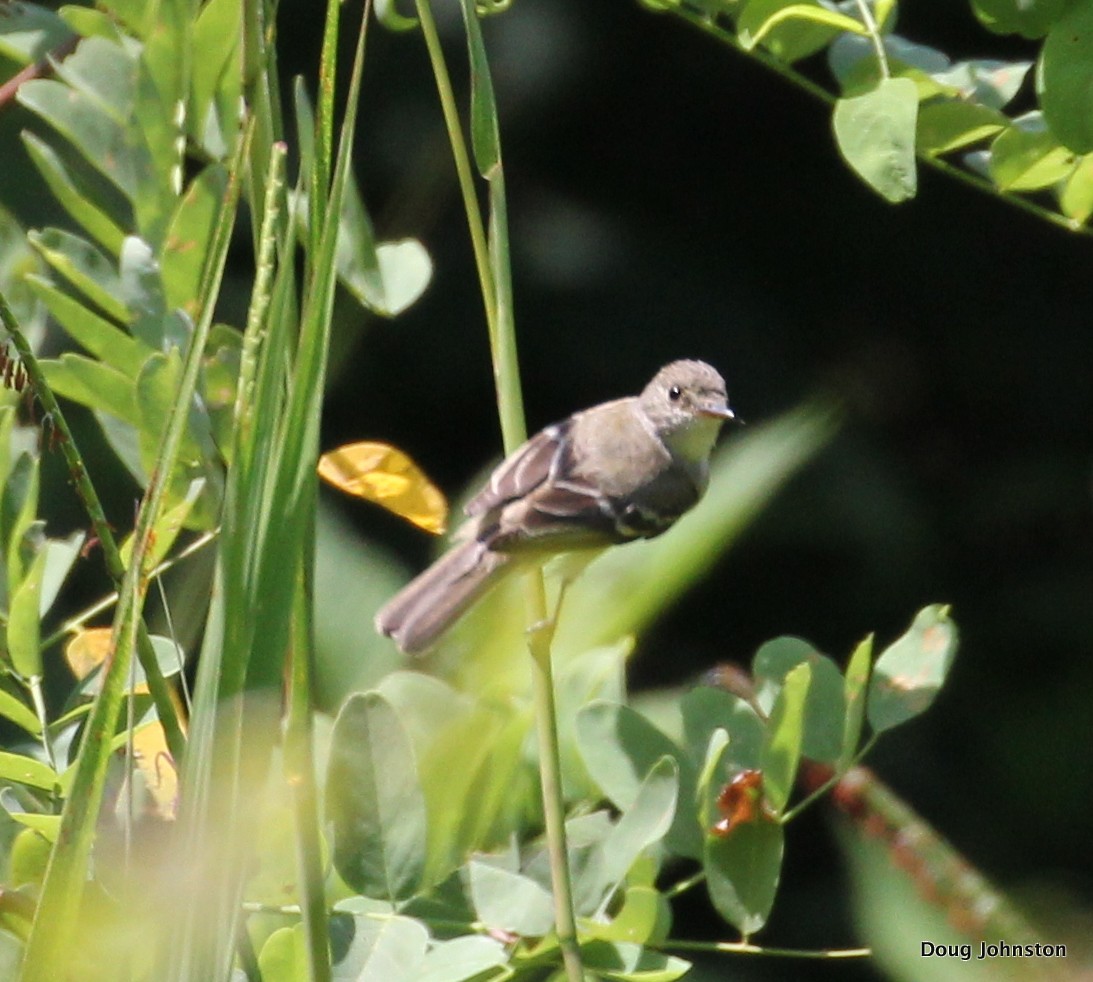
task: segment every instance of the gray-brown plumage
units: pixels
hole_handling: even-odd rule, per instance
[[[469,520],[457,535],[457,544],[388,602],[376,616],[377,631],[393,638],[400,649],[411,654],[425,649],[495,583],[505,569],[518,562],[541,562],[557,553],[602,549],[606,546],[661,534],[700,499],[708,484],[708,459],[723,421],[735,418],[728,404],[724,380],[712,367],[700,361],[680,360],[663,367],[639,396],[603,403],[542,430],[506,459],[493,473],[485,488],[465,506]]]

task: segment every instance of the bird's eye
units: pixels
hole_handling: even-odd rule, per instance
[[[682,394],[680,387],[677,385],[672,385],[668,391],[668,398],[674,402],[679,400]]]

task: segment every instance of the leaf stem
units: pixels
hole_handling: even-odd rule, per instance
[[[681,895],[685,892],[700,884],[706,880],[706,873],[704,869],[701,869],[690,876],[673,884],[662,892],[665,900],[670,900]]]
[[[832,960],[856,958],[867,958],[872,956],[872,950],[868,948],[834,949],[799,949],[761,946],[746,942],[706,942],[669,939],[661,943],[659,947],[666,950],[697,951],[817,960]]]
[[[541,788],[547,844],[552,879],[556,932],[569,982],[582,982],[583,971],[577,937],[567,843],[551,647],[554,624],[548,620],[545,584],[541,568],[525,574],[525,605],[531,626],[528,630],[527,639],[533,667],[532,676]]]
[[[855,0],[858,11],[863,23],[867,30],[875,51],[879,70],[883,79],[892,78],[883,39],[877,24],[866,0]]]
[[[855,755],[847,767],[836,770],[827,779],[791,808],[783,812],[779,820],[782,825],[786,824],[824,795],[844,777],[849,770],[859,765],[864,758],[871,750],[877,741],[879,735],[873,734]]]

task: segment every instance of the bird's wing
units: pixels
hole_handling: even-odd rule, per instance
[[[495,469],[486,485],[465,507],[466,515],[473,517],[482,516],[515,500],[523,498],[538,487],[557,477],[564,467],[563,457],[566,453],[566,438],[571,422],[567,420],[545,428],[515,451]]]

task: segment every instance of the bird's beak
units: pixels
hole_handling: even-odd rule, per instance
[[[697,410],[698,415],[710,418],[719,419],[723,421],[732,421],[736,419],[734,411],[727,405],[707,405],[699,407]]]

